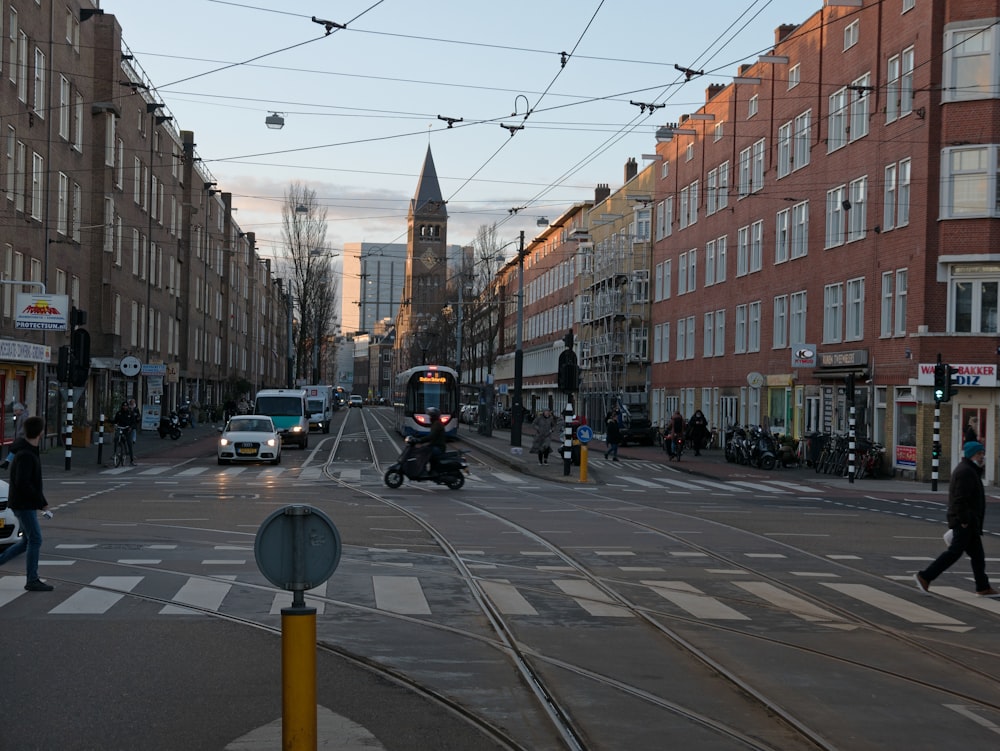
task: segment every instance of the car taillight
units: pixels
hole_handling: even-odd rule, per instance
[[[453,416],[442,414],[440,418],[441,422],[446,425],[451,421],[452,417]]]

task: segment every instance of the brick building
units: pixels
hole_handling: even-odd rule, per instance
[[[708,86],[704,107],[658,133],[653,256],[653,402],[660,415],[679,408],[686,417],[699,407],[714,425],[769,422],[773,430],[797,437],[811,431],[844,432],[849,427],[844,377],[855,376],[857,432],[887,445],[893,468],[929,478],[934,410],[932,372],[939,355],[962,373],[959,394],[941,409],[944,474],[960,453],[961,429],[975,416],[992,456],[987,479],[997,476],[997,291],[1000,281],[997,123],[999,113],[1000,39],[995,3],[899,0],[829,3],[800,25],[777,28],[773,49],[725,85]]]

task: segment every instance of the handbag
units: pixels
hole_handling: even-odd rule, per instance
[[[943,539],[946,545],[946,546],[950,547],[954,536],[954,531],[950,528],[943,534]]]

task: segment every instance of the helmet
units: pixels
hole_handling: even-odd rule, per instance
[[[441,414],[440,410],[436,407],[429,407],[426,411],[427,415],[433,419],[439,418]]]

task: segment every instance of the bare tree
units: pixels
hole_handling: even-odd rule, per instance
[[[463,342],[461,360],[464,364],[463,370],[469,373],[468,382],[482,382],[492,369],[498,347],[499,329],[502,319],[497,285],[493,284],[499,270],[505,263],[496,223],[489,225],[481,225],[472,244],[473,251],[471,259],[465,259],[461,274],[461,281],[464,285],[462,297],[464,301],[463,322]]]
[[[326,247],[327,209],[317,204],[315,192],[296,181],[285,193],[285,202],[282,208],[282,234],[284,242],[284,261],[290,277],[289,286],[294,298],[298,324],[294,332],[295,374],[297,378],[312,381],[317,378],[323,357],[323,346],[331,337],[336,319],[335,301],[338,281],[334,273],[330,249]]]

